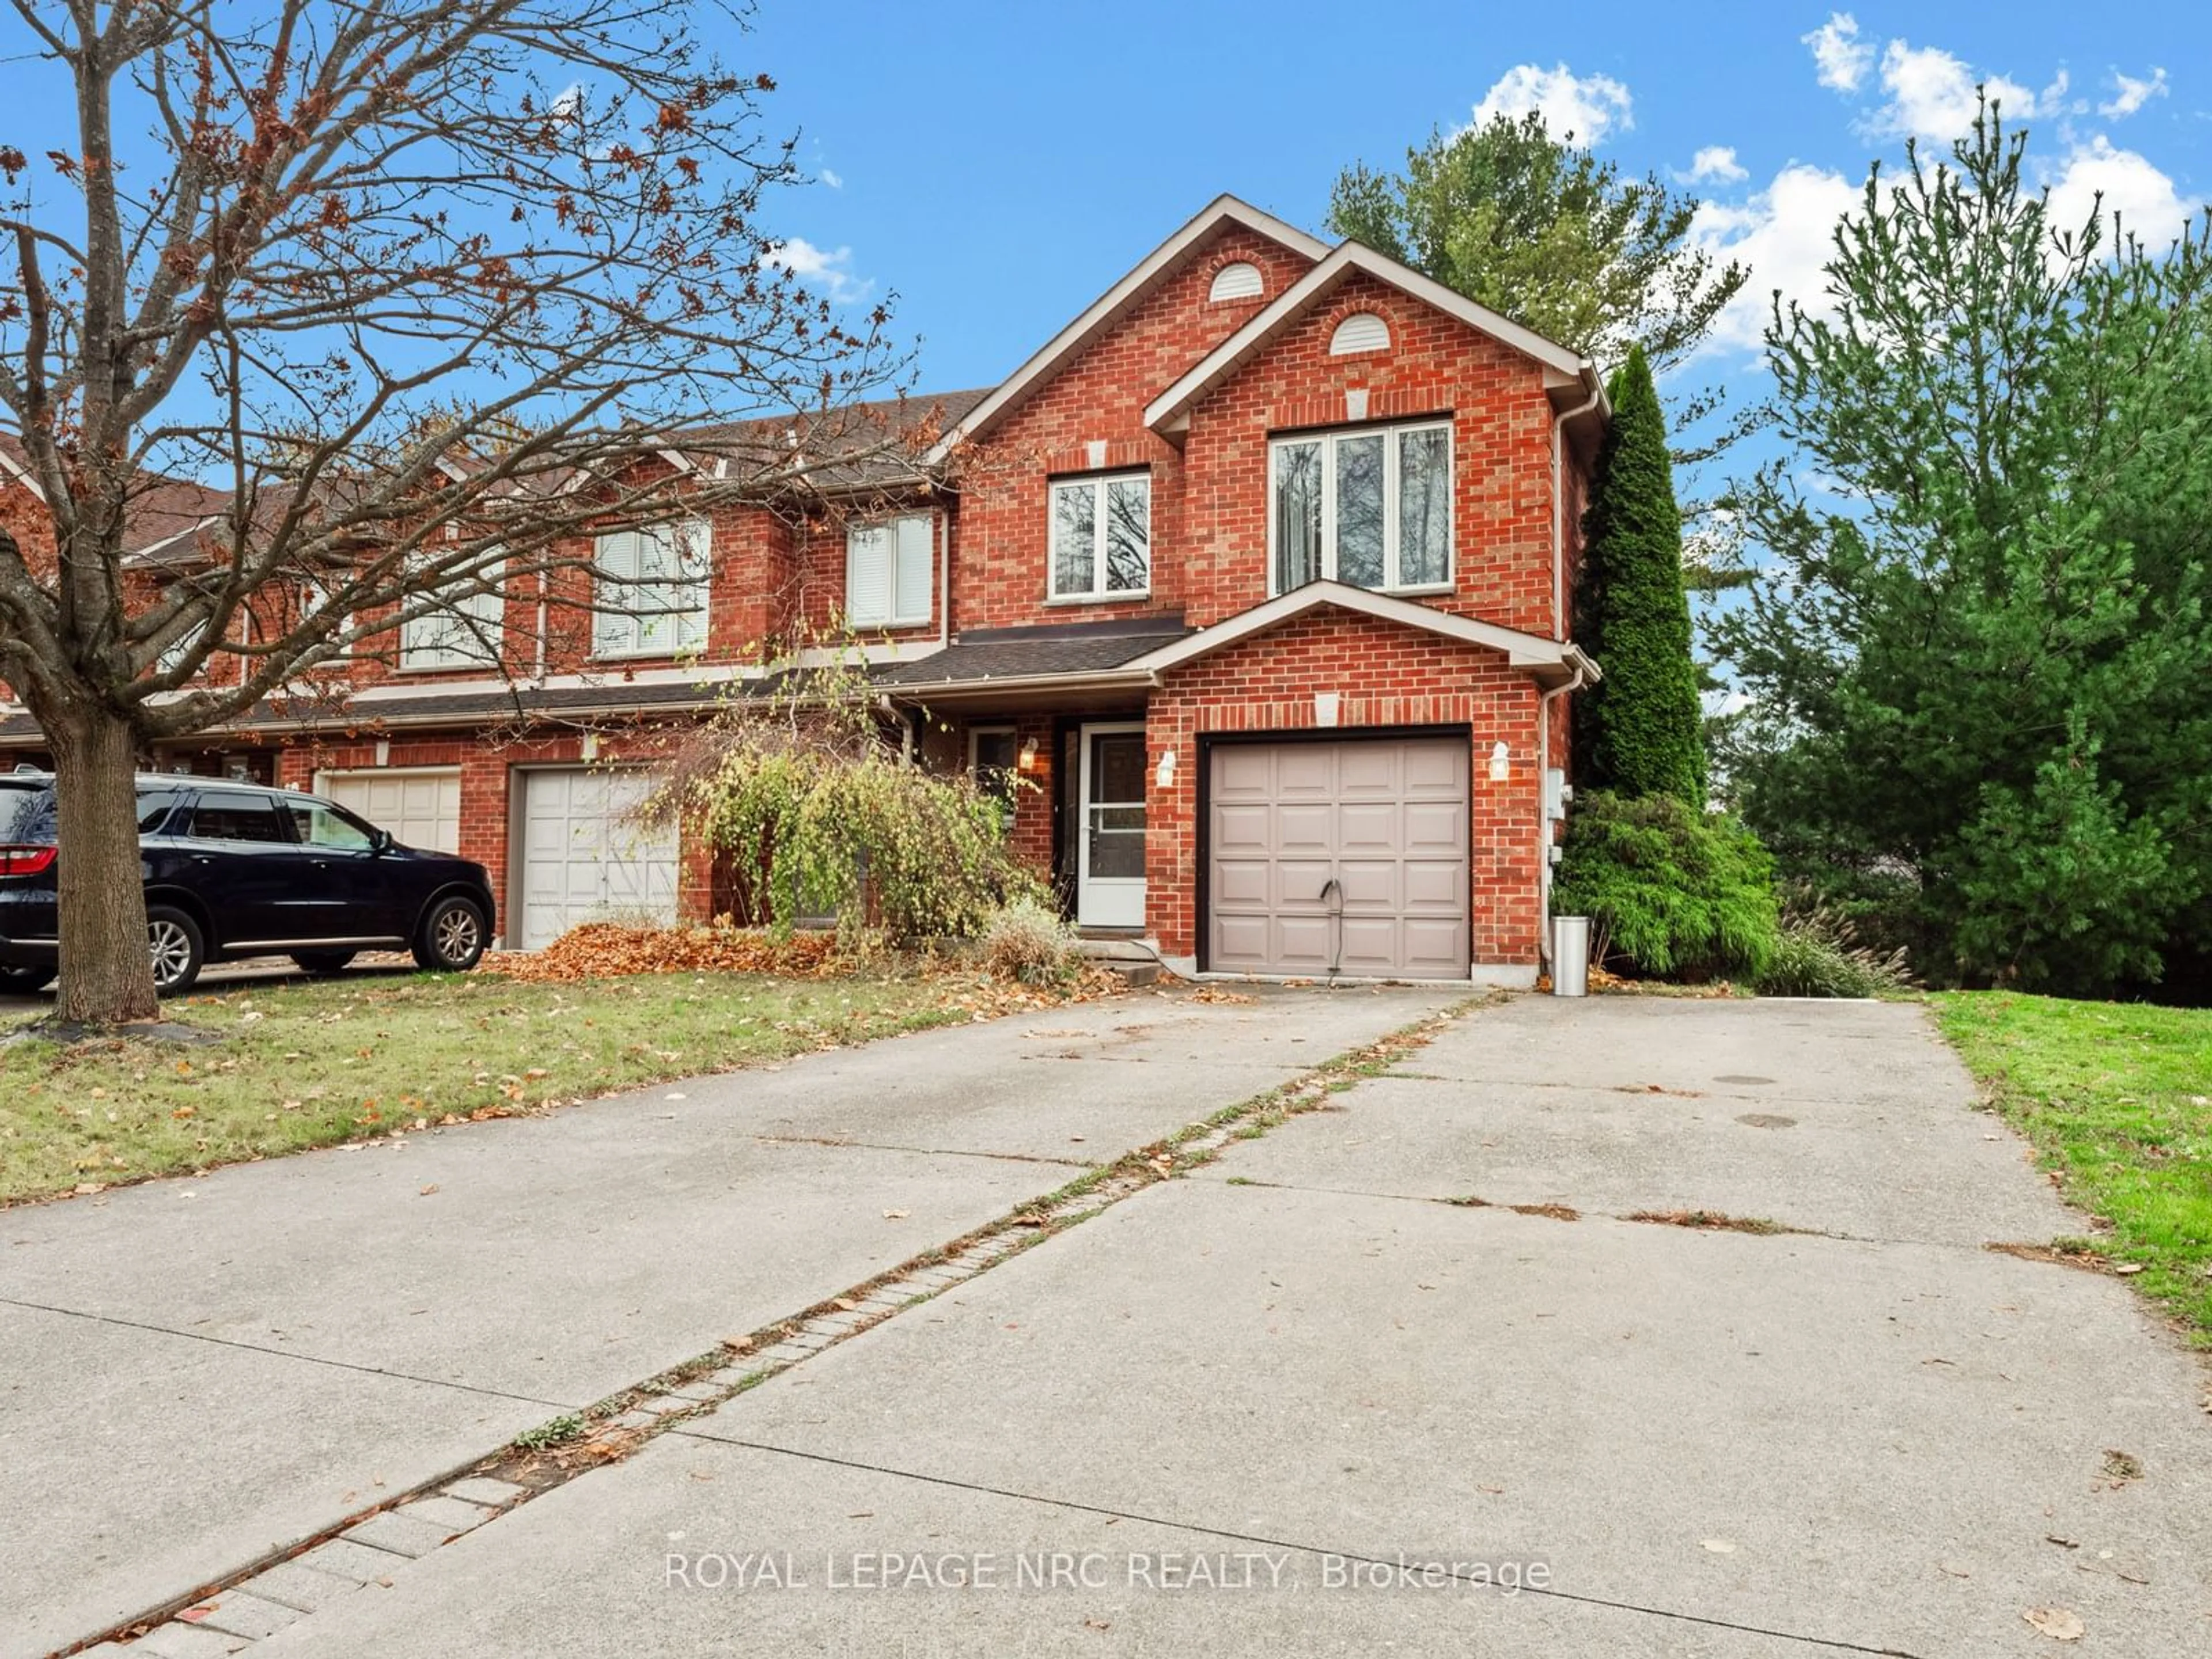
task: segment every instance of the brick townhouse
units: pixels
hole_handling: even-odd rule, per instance
[[[864,639],[867,670],[928,768],[969,770],[1009,793],[1013,845],[1053,878],[1080,927],[1143,939],[1183,971],[1528,983],[1539,970],[1572,691],[1599,672],[1566,637],[1583,501],[1607,410],[1592,364],[1359,244],[1330,246],[1227,196],[1182,227],[995,388],[907,400],[921,439],[903,483],[872,484],[858,516],[744,507],[600,536],[588,562],[621,580],[620,598],[548,591],[589,575],[554,572],[466,596],[349,665],[343,708],[289,716],[280,708],[147,759],[164,769],[230,772],[321,790],[416,844],[462,851],[490,868],[507,944],[532,949],[595,914],[707,915],[722,895],[708,851],[629,821],[665,732],[775,672],[779,642],[836,627]],[[189,534],[192,489],[179,484],[134,540],[149,568]],[[33,485],[0,440],[0,515],[27,528]],[[22,712],[0,706],[0,765],[40,757],[40,734]]]

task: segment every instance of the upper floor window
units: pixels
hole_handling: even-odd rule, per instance
[[[856,626],[905,626],[927,624],[932,613],[933,519],[927,514],[904,517],[889,522],[854,526],[848,531],[845,609],[848,623]]]
[[[433,596],[435,607],[402,623],[399,667],[412,672],[499,665],[504,619],[503,565],[495,563],[484,568],[468,571],[441,584]]]
[[[343,585],[343,578],[304,578],[299,585],[295,626],[303,626],[334,609],[334,599]],[[355,617],[350,609],[337,611],[331,619],[330,637],[336,639],[352,630]],[[355,647],[342,645],[331,653],[334,657],[352,656]]]
[[[602,534],[596,541],[593,652],[599,658],[681,655],[696,652],[706,645],[712,531],[707,521],[695,519]]]
[[[1372,313],[1358,313],[1345,318],[1335,328],[1330,343],[1330,355],[1352,355],[1386,350],[1390,347],[1390,337],[1388,325],[1382,318]]]
[[[1452,580],[1451,425],[1447,422],[1396,427],[1366,427],[1276,439],[1271,444],[1273,510],[1270,516],[1272,592],[1284,592],[1322,578],[1370,589],[1421,590],[1447,587]]]
[[[1143,597],[1150,589],[1149,473],[1137,472],[1056,480],[1051,484],[1050,597],[1058,600]]]
[[[1250,263],[1239,261],[1224,265],[1213,276],[1208,299],[1216,302],[1258,297],[1263,294],[1263,280],[1259,269]]]

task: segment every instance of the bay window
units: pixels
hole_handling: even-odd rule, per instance
[[[1452,581],[1451,426],[1448,421],[1390,427],[1364,427],[1279,438],[1271,442],[1270,592],[1285,592],[1319,579],[1389,592],[1447,588]]]
[[[1049,596],[1055,599],[1104,599],[1144,597],[1150,590],[1150,474],[1137,472],[1059,479],[1051,483]]]

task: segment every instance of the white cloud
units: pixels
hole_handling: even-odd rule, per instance
[[[851,304],[864,299],[873,289],[873,281],[857,277],[851,270],[852,250],[847,246],[830,251],[821,249],[802,237],[786,240],[764,256],[764,263],[785,270],[799,281],[818,289],[835,303]]]
[[[2106,219],[2106,250],[2112,249],[2114,216],[2121,230],[2157,250],[2179,232],[2191,209],[2180,198],[2173,180],[2140,153],[2117,148],[2101,133],[2072,149],[2050,186],[2050,220],[2053,230],[2076,231],[2099,207]]]
[[[2166,95],[2168,89],[2166,71],[2161,67],[2154,67],[2148,79],[2133,77],[2115,70],[2112,77],[2116,88],[2114,98],[2098,106],[2099,113],[2112,120],[2124,118],[2138,112],[2153,97]]]
[[[2008,120],[2020,120],[2062,105],[2067,81],[2063,71],[2041,99],[2030,88],[2000,75],[1978,76],[1965,61],[1938,47],[1915,48],[1900,38],[1889,41],[1882,55],[1879,79],[1888,99],[1868,121],[1872,134],[1948,143],[1970,131],[1978,112],[1977,83]]]
[[[1512,68],[1491,88],[1474,110],[1477,125],[1486,125],[1497,116],[1518,117],[1532,111],[1540,113],[1554,137],[1571,133],[1582,145],[1595,147],[1617,126],[1625,131],[1634,127],[1631,93],[1622,82],[1601,74],[1577,77],[1563,62],[1548,70],[1528,63]]]
[[[825,166],[819,168],[817,175],[821,182],[834,190],[842,190],[844,184],[842,175]]]
[[[1738,162],[1735,148],[1715,145],[1702,148],[1696,152],[1688,170],[1676,172],[1675,178],[1682,183],[1739,183],[1748,178],[1748,172]]]
[[[1833,12],[1822,26],[1800,38],[1813,51],[1820,84],[1842,92],[1857,91],[1874,59],[1875,47],[1859,39],[1859,27],[1853,14]]]
[[[1824,267],[1832,253],[1832,234],[1840,217],[1860,205],[1863,190],[1838,172],[1795,162],[1777,174],[1769,185],[1740,204],[1705,203],[1693,219],[1690,239],[1720,261],[1741,261],[1751,272],[1744,289],[1718,318],[1708,344],[1722,349],[1754,350],[1759,348],[1776,289],[1814,314],[1826,314],[1833,306],[1825,291]]]

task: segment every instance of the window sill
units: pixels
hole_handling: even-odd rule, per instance
[[[1043,602],[1047,606],[1081,606],[1146,600],[1152,597],[1152,591],[1147,588],[1143,590],[1118,590],[1103,593],[1059,595],[1048,595]]]
[[[931,616],[899,619],[881,619],[860,620],[847,617],[845,624],[853,633],[900,631],[909,631],[930,627],[934,620]]]
[[[403,659],[392,672],[398,674],[448,674],[467,672],[498,672],[503,666],[498,660],[489,659],[459,662],[410,663]]]
[[[1412,599],[1455,595],[1457,591],[1455,582],[1448,582],[1412,586],[1389,586],[1365,587],[1357,584],[1340,584],[1389,597]],[[1272,588],[1268,596],[1271,599],[1302,590]]]
[[[617,652],[594,649],[590,659],[592,662],[604,664],[647,662],[668,662],[680,665],[702,662],[708,654],[706,647],[695,647],[686,650],[644,649]]]

